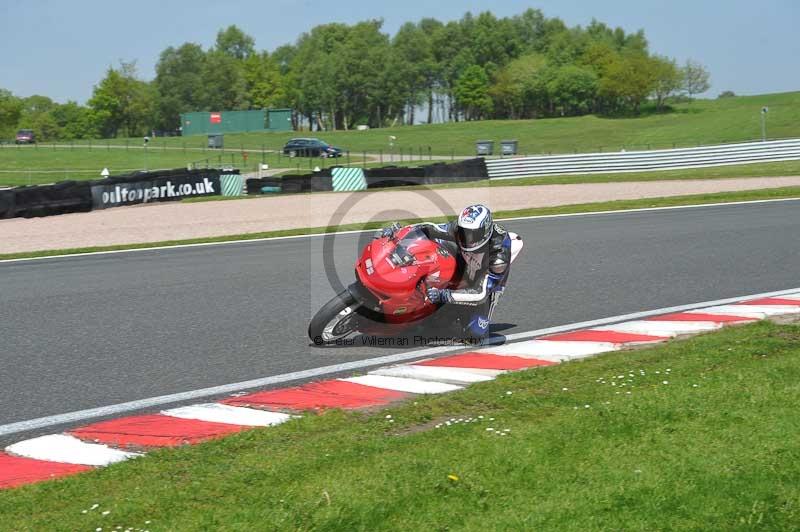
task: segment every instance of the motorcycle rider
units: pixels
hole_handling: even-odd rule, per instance
[[[511,262],[511,237],[501,225],[494,223],[490,209],[483,204],[474,204],[466,207],[460,214],[457,220],[445,224],[421,223],[414,226],[424,232],[429,239],[457,243],[459,254],[460,281],[456,289],[427,288],[427,295],[431,302],[454,306],[467,323],[462,332],[474,338],[481,338],[488,333],[490,322],[500,296],[509,277]],[[392,237],[400,227],[397,223],[379,232],[375,237]]]

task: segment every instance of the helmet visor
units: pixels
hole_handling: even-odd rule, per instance
[[[458,227],[457,232],[457,239],[461,248],[468,250],[478,247],[484,243],[486,236],[486,228],[479,228],[471,229],[462,227]]]

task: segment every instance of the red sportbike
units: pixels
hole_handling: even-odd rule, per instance
[[[457,262],[455,256],[459,248],[453,243],[430,240],[422,230],[413,226],[407,226],[397,231],[393,237],[381,237],[370,242],[364,249],[356,264],[356,281],[321,308],[312,319],[308,329],[309,338],[317,345],[331,344],[356,332],[371,334],[399,334],[434,320],[431,316],[440,306],[431,302],[426,295],[428,287],[443,288],[457,288]],[[522,246],[522,241],[514,233],[509,233],[513,261]]]
[[[365,247],[355,266],[357,280],[321,308],[312,319],[308,329],[309,336],[316,345],[332,343],[358,331],[368,333],[390,331],[399,332],[431,315],[437,308],[426,296],[426,287],[449,288],[456,272],[457,264],[454,255],[456,248],[428,239],[424,232],[412,226],[407,226],[397,231],[393,237],[376,238]]]

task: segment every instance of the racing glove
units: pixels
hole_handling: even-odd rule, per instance
[[[380,230],[375,233],[374,238],[377,239],[385,237],[392,238],[399,229],[401,229],[401,225],[397,222],[394,223],[387,227]]]
[[[451,290],[447,289],[440,289],[433,287],[427,287],[427,296],[430,301],[435,304],[440,303],[451,303],[453,299],[452,300],[452,295]]]

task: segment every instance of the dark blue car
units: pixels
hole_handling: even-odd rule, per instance
[[[308,157],[341,157],[343,153],[342,149],[330,145],[316,138],[296,138],[288,141],[283,150],[284,155],[291,157],[303,156]]]

